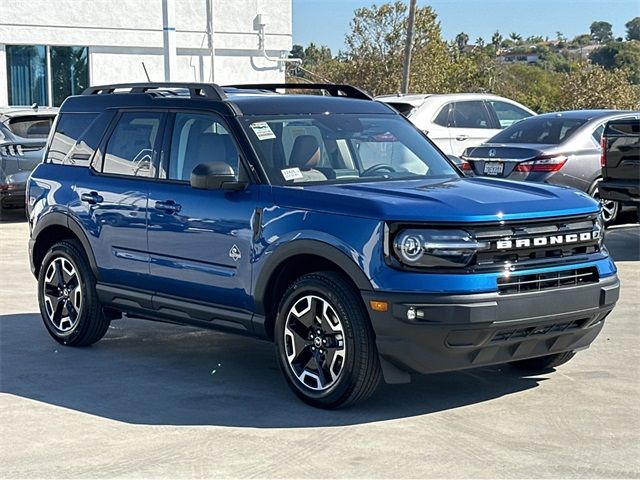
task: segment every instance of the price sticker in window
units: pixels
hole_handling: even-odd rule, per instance
[[[250,127],[254,132],[259,140],[263,140],[274,139],[277,137],[266,122],[255,122],[250,125]]]
[[[294,167],[292,168],[282,169],[281,172],[283,176],[283,178],[287,181],[289,181],[303,178],[303,176],[299,168],[298,167]]]

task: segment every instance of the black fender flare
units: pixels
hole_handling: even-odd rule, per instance
[[[47,228],[54,226],[61,226],[68,229],[78,238],[81,243],[96,279],[99,279],[97,265],[94,254],[87,236],[78,221],[67,214],[60,212],[52,212],[43,216],[42,219],[38,220],[31,234],[31,238],[35,247],[41,235]]]
[[[268,293],[267,288],[269,281],[276,270],[284,261],[297,255],[310,254],[324,257],[339,266],[351,279],[359,290],[373,290],[372,284],[364,272],[353,259],[337,248],[323,241],[308,239],[300,239],[281,245],[268,255],[255,283],[253,293],[256,313],[265,314],[264,299]]]

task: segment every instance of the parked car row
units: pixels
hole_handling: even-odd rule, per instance
[[[31,172],[42,160],[46,141],[57,112],[57,108],[42,108],[35,105],[31,107],[8,107],[0,108],[0,215],[5,208],[24,208],[26,182]]]
[[[610,224],[614,222],[621,208],[638,207],[638,202],[619,192],[627,187],[615,186],[603,199],[600,184],[605,174],[603,160],[607,144],[601,143],[607,122],[626,119],[626,134],[618,136],[616,142],[628,150],[629,135],[637,131],[640,112],[609,110],[584,110],[550,113],[539,115],[514,101],[493,95],[482,94],[412,95],[384,95],[376,98],[392,106],[410,120],[422,131],[469,176],[484,176],[523,181],[543,182],[573,187],[600,201],[605,223]],[[638,155],[636,150],[635,157],[630,159],[626,153],[622,166],[612,172],[626,172],[637,193]]]

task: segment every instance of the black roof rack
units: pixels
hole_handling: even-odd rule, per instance
[[[129,83],[94,86],[88,88],[82,92],[82,95],[92,95],[111,94],[118,90],[130,90],[128,93],[134,94],[145,93],[149,90],[156,89],[184,89],[188,90],[191,97],[202,97],[214,100],[226,100],[226,95],[223,89],[216,84],[194,83],[168,82],[149,82],[145,83]]]
[[[373,100],[373,98],[365,92],[353,86],[345,84],[304,83],[271,83],[267,84],[253,84],[231,85],[225,87],[240,89],[263,90],[275,91],[278,89],[321,90],[327,91],[332,96],[339,96],[367,100]]]

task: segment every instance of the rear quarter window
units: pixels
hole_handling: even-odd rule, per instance
[[[47,156],[48,162],[53,163],[84,167],[89,165],[93,156],[108,125],[113,117],[114,112],[105,112],[101,113],[66,113],[60,114]]]

